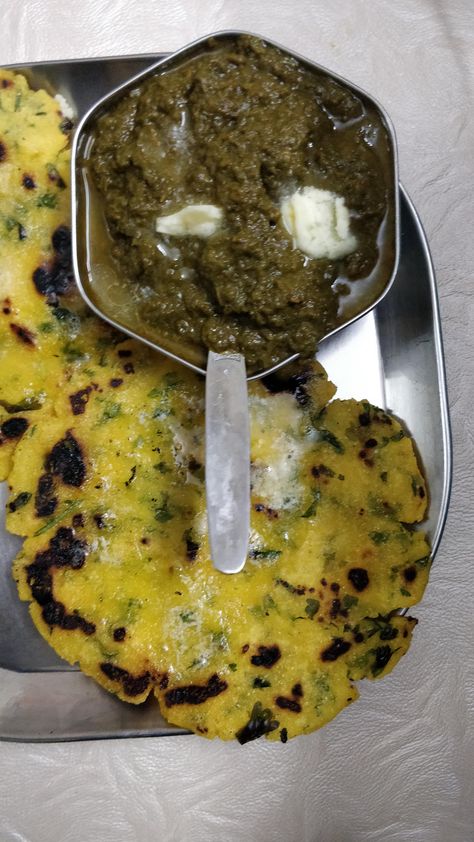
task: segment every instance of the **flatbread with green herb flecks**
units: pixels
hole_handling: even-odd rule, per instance
[[[402,489],[416,476],[417,488],[425,488],[410,442],[395,419],[383,413],[385,427],[390,419],[391,447],[372,443],[369,466],[360,457],[362,444],[377,434],[381,412],[356,401],[333,402],[320,412],[331,390],[317,366],[307,375],[307,400],[301,402],[290,392],[272,394],[261,384],[250,385],[253,487],[251,540],[246,568],[239,576],[227,577],[212,568],[207,542],[203,477],[203,382],[160,358],[151,365],[148,353],[129,342],[110,347],[103,371],[89,358],[95,379],[80,381],[87,400],[80,414],[74,414],[77,392],[57,398],[54,418],[18,443],[10,476],[11,499],[31,495],[21,511],[8,513],[8,528],[27,537],[14,567],[22,598],[30,599],[34,622],[56,651],[124,700],[139,703],[154,691],[168,720],[210,737],[246,740],[263,733],[282,739],[315,730],[357,697],[355,678],[381,676],[390,670],[408,647],[414,623],[410,618],[373,619],[419,600],[427,580],[429,549],[424,535],[399,522],[397,511],[406,518],[423,516],[419,493],[411,514],[387,482],[371,483],[371,473],[396,472]],[[261,478],[263,474],[280,477],[276,487]]]

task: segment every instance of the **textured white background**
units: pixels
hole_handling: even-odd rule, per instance
[[[474,444],[473,401],[474,326],[473,287],[474,3],[468,0],[193,0],[0,0],[0,63],[173,50],[210,31],[225,28],[250,29],[273,38],[350,78],[379,98],[392,116],[399,139],[401,176],[422,217],[433,252],[440,292],[455,450],[455,482],[447,528],[423,604],[414,612],[420,619],[412,650],[389,679],[363,688],[361,701],[320,733],[282,745],[259,742],[242,748],[188,737],[57,745],[0,744],[0,842],[188,842],[406,842],[471,842],[474,838],[474,673],[473,640],[474,563],[473,554]]]

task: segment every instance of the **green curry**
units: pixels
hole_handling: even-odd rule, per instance
[[[207,350],[243,352],[250,372],[261,371],[297,352],[306,358],[313,357],[318,340],[377,298],[393,270],[394,241],[392,148],[381,117],[368,101],[326,76],[254,37],[241,36],[225,41],[212,41],[195,56],[146,78],[96,121],[89,167],[111,237],[112,255],[149,335],[166,348],[178,344],[202,354]],[[338,260],[310,258],[297,249],[282,222],[280,204],[287,193],[308,186],[330,190],[345,198],[357,244],[353,252]],[[191,204],[212,204],[223,210],[223,224],[208,238],[156,233],[156,219]]]

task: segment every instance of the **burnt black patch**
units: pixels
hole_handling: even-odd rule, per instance
[[[70,631],[79,629],[87,636],[93,635],[97,628],[94,623],[86,620],[77,613],[69,614],[66,611],[62,603],[54,601],[50,601],[43,609],[42,616],[45,622],[50,626],[57,625],[64,630]]]
[[[361,592],[368,586],[369,582],[369,577],[366,569],[357,567],[349,569],[347,576],[349,580],[357,592]]]
[[[86,620],[75,611],[71,614],[65,613],[61,622],[61,628],[65,630],[73,630],[80,629],[84,634],[89,635],[93,634],[96,629],[95,624]]]
[[[165,673],[161,675],[159,682],[159,688],[163,690],[167,689],[167,688],[169,684],[169,677],[167,673]]]
[[[64,619],[62,627],[64,629],[81,629],[85,634],[90,635],[95,633],[95,627],[94,623],[90,623],[82,617],[81,617],[76,614],[68,614]]]
[[[4,142],[0,140],[0,164],[4,162],[6,160],[7,156],[7,150]]]
[[[395,639],[398,635],[398,629],[388,624],[380,631],[379,636],[380,640],[390,640]]]
[[[46,470],[55,476],[58,476],[67,485],[75,487],[80,487],[85,479],[86,470],[81,447],[69,430],[63,439],[56,443],[45,461],[45,466]]]
[[[47,517],[53,514],[57,506],[58,500],[54,492],[54,478],[48,473],[47,473],[40,476],[35,497],[35,509],[37,517]]]
[[[305,406],[309,403],[310,397],[307,391],[306,386],[312,375],[311,371],[305,371],[298,374],[285,378],[278,372],[269,375],[261,381],[271,393],[289,392],[293,394],[295,398],[300,405]]]
[[[367,411],[363,413],[359,414],[359,422],[360,426],[369,426],[371,421],[370,415]]]
[[[385,645],[380,647],[376,648],[375,653],[375,660],[373,670],[373,672],[379,672],[383,670],[388,663],[393,653],[389,645]]]
[[[128,362],[124,364],[123,369],[126,374],[133,374],[135,370],[132,362]]]
[[[340,589],[340,587],[339,583],[335,582],[332,582],[330,586],[331,591],[335,592],[333,593],[338,593]]]
[[[301,697],[303,697],[303,689],[301,683],[296,683],[293,687],[291,691],[292,696]]]
[[[17,439],[21,437],[29,426],[29,422],[24,417],[14,417],[6,420],[0,427],[1,435],[7,439]]]
[[[13,85],[13,81],[12,80],[3,78],[1,81],[1,87],[4,89],[11,87]]]
[[[408,582],[412,582],[416,579],[417,575],[417,571],[415,566],[411,565],[403,571],[403,575],[405,580]]]
[[[61,122],[59,127],[62,133],[66,134],[66,135],[70,133],[74,127],[74,123],[68,118],[64,118]]]
[[[46,551],[48,555],[49,562],[49,566],[64,567],[70,567],[73,569],[79,569],[84,565],[87,554],[87,546],[86,542],[75,537],[73,529],[69,527],[60,527],[50,543],[49,550]]]
[[[252,683],[252,687],[256,689],[263,689],[269,687],[271,687],[271,682],[266,679],[263,678],[258,676],[254,679]]]
[[[269,709],[264,709],[260,702],[256,702],[253,708],[248,722],[236,734],[236,740],[242,745],[259,738],[275,730],[279,727],[279,722],[273,718],[273,712]]]
[[[25,173],[22,178],[22,184],[24,188],[28,190],[32,190],[36,188],[36,184],[33,177],[29,174]]]
[[[128,349],[119,349],[118,352],[118,356],[121,358],[128,358],[132,356],[132,351]]]
[[[297,700],[284,697],[285,696],[279,696],[275,699],[275,703],[279,708],[288,710],[292,712],[298,713],[302,711],[301,704]]]
[[[282,728],[280,732],[280,741],[285,744],[288,740],[288,733],[286,728]]]
[[[18,239],[21,241],[27,238],[27,232],[23,225],[22,226],[19,222],[18,227]]]
[[[186,537],[185,541],[186,545],[186,556],[189,561],[195,561],[200,547],[200,544],[189,537]]]
[[[24,326],[14,323],[10,323],[10,329],[19,340],[25,344],[29,346],[35,346],[35,337],[34,333]]]
[[[56,625],[61,626],[66,615],[66,610],[64,604],[54,600],[50,600],[45,605],[42,612],[42,616],[45,622],[50,626],[54,626]]]
[[[130,696],[137,696],[144,692],[148,687],[150,680],[150,674],[147,672],[139,676],[134,676],[126,670],[108,662],[104,662],[100,664],[101,671],[111,680],[121,682],[124,692]]]
[[[208,699],[219,695],[226,690],[228,686],[226,681],[219,678],[218,674],[213,674],[205,685],[189,685],[172,688],[166,691],[165,696],[165,703],[167,707],[184,704],[197,705],[204,703]]]
[[[113,635],[113,639],[117,642],[121,642],[125,639],[126,635],[126,628],[124,627],[119,627],[114,630]]]
[[[108,662],[104,662],[100,664],[100,668],[106,677],[113,681],[121,681],[124,677],[129,675],[128,671],[124,669],[114,665]]]
[[[71,261],[71,230],[66,226],[61,224],[54,232],[51,239],[52,245],[55,252],[62,261],[67,262]]]
[[[73,530],[62,526],[51,540],[47,549],[36,554],[34,562],[26,567],[27,582],[31,589],[32,598],[42,607],[42,618],[49,627],[58,626],[67,631],[80,630],[87,635],[93,634],[96,629],[95,624],[85,619],[76,611],[68,613],[63,603],[55,599],[53,593],[53,580],[49,569],[54,566],[59,567],[69,566],[76,570],[83,565],[86,557],[86,543],[75,538]]]
[[[78,513],[73,516],[72,521],[73,526],[75,529],[79,528],[84,527],[85,523],[84,517],[82,513]]]
[[[72,283],[71,248],[71,235],[70,230],[67,226],[61,225],[54,231],[51,240],[55,256],[52,262],[40,266],[35,269],[32,277],[36,290],[47,298],[48,302],[53,305],[57,303],[59,296],[67,292]]]
[[[123,379],[121,378],[113,378],[109,381],[109,385],[113,388],[116,388],[120,386],[123,382]]]
[[[331,604],[329,614],[330,618],[333,619],[337,618],[338,615],[341,609],[341,600],[337,598],[336,598],[331,601]]]
[[[128,675],[122,679],[122,686],[126,695],[133,697],[140,695],[146,691],[150,682],[150,674],[146,672],[139,676]]]
[[[53,278],[50,269],[45,266],[40,266],[35,269],[32,277],[35,288],[41,294],[46,296],[55,291]]]
[[[33,562],[27,569],[27,580],[31,590],[33,599],[42,607],[53,601],[52,590],[52,578],[47,568]]]
[[[356,643],[360,643],[364,641],[364,635],[360,632],[355,632],[354,635],[354,640]]]
[[[321,660],[325,662],[331,662],[336,660],[347,652],[351,647],[351,643],[341,638],[335,638],[330,646],[323,650],[321,654]]]
[[[73,415],[77,415],[84,414],[93,386],[88,386],[88,387],[81,389],[74,393],[70,395],[69,394],[69,398]]]
[[[279,515],[278,511],[262,503],[256,503],[254,506],[254,511],[263,513],[270,519],[278,519]]]
[[[281,658],[281,652],[277,644],[272,646],[258,646],[258,655],[253,655],[251,658],[251,663],[255,666],[270,668]]]
[[[125,480],[125,484],[127,487],[132,484],[137,474],[137,467],[136,465],[132,465],[132,469],[131,469],[129,478]]]
[[[321,476],[326,477],[334,477],[335,475],[334,471],[328,467],[323,464],[316,465],[311,468],[311,474],[316,478],[320,478]]]
[[[369,438],[365,443],[365,448],[372,449],[377,446],[378,443],[376,439],[374,438]]]
[[[68,290],[72,281],[72,276],[70,266],[63,265],[61,261],[54,261],[52,264],[39,266],[33,272],[32,279],[35,287],[38,293],[46,297],[49,303],[53,304],[57,303],[58,296],[65,294]]]
[[[297,595],[304,595],[306,591],[306,586],[295,586],[283,579],[280,578],[276,580],[276,584],[280,585],[286,589],[291,593]]]
[[[93,518],[98,528],[98,529],[102,529],[106,526],[104,518],[105,517],[101,514],[96,514]]]

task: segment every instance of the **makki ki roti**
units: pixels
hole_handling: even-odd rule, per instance
[[[43,90],[32,91],[23,76],[2,69],[0,81],[0,260],[1,269],[0,312],[1,339],[0,348],[0,405],[8,411],[37,409],[59,388],[68,368],[87,348],[86,324],[93,330],[104,330],[95,320],[87,320],[88,313],[73,283],[69,224],[70,214],[70,157],[69,136],[72,125],[61,113],[59,103]]]
[[[261,728],[282,739],[315,730],[358,695],[352,679],[387,673],[408,647],[414,620],[402,617],[385,620],[378,616],[418,602],[427,580],[429,549],[423,534],[401,525],[397,512],[402,504],[407,523],[423,516],[425,485],[396,420],[361,402],[334,402],[321,412],[329,387],[316,365],[297,393],[270,393],[262,383],[252,384],[250,397],[254,483],[249,560],[239,576],[226,576],[215,571],[208,556],[202,464],[202,382],[162,358],[151,367],[148,352],[127,342],[110,349],[106,367],[98,367],[83,411],[74,416],[75,394],[57,396],[55,417],[19,442],[10,476],[11,500],[31,494],[22,509],[7,514],[8,529],[27,537],[14,566],[22,599],[31,599],[33,621],[57,652],[125,700],[139,703],[154,691],[168,720],[211,737],[250,739],[258,711],[266,711]],[[284,479],[284,493],[277,510],[272,494],[256,494],[264,466]],[[388,480],[392,472],[398,476],[399,487],[410,492],[410,504],[400,503]],[[346,496],[341,491],[353,466],[361,479]],[[372,466],[361,455],[370,440]],[[132,363],[134,372],[124,376],[124,359]],[[378,474],[381,487],[363,477]],[[276,453],[272,443],[279,437],[283,446]],[[81,382],[82,390],[92,383],[87,374]],[[341,407],[346,431],[340,431]]]
[[[22,287],[15,304],[18,321],[39,337],[39,324],[51,323],[46,342],[25,349],[20,336],[12,346],[9,320],[0,321],[0,346],[6,349],[8,365],[2,364],[2,408],[0,418],[0,467],[8,478],[7,527],[26,539],[13,567],[21,598],[28,601],[35,626],[56,651],[125,701],[139,703],[153,693],[168,721],[209,737],[247,741],[265,734],[280,741],[318,728],[357,698],[356,679],[381,677],[390,671],[409,646],[415,619],[390,613],[420,600],[428,577],[429,549],[425,536],[410,525],[423,520],[427,491],[409,438],[395,418],[365,402],[330,400],[335,392],[317,363],[281,384],[274,378],[250,385],[252,437],[252,529],[248,562],[240,575],[227,577],[213,569],[208,556],[203,477],[203,382],[193,374],[114,332],[84,310],[73,289],[65,259],[66,288],[39,290],[25,267],[52,265],[51,239],[58,227],[67,232],[66,205],[61,215],[51,216],[51,230],[39,241],[19,240],[28,251],[27,262],[16,261],[18,242],[2,242],[2,266],[9,262],[9,294]],[[38,358],[31,375],[23,354],[32,351]],[[45,99],[59,125],[57,102]],[[18,85],[18,77],[1,73],[1,77]],[[18,184],[17,204],[21,206],[23,185]],[[11,121],[21,119],[22,111],[12,112]]]

